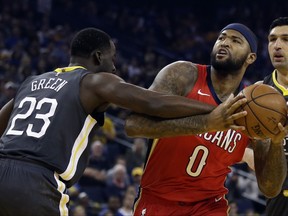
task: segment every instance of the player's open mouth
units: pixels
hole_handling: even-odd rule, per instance
[[[219,50],[216,54],[217,57],[220,57],[228,55],[228,51],[224,49],[219,49]]]
[[[275,61],[279,61],[283,60],[283,55],[277,54],[273,56],[273,57]]]

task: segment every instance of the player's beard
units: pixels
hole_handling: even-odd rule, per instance
[[[216,56],[216,54],[212,52],[211,55],[211,64],[213,67],[213,68],[217,70],[217,72],[223,75],[233,74],[238,72],[242,67],[248,55],[244,55],[238,58],[233,59],[231,58],[227,58],[227,60],[223,61],[217,61]]]

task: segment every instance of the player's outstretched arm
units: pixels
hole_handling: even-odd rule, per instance
[[[283,142],[284,138],[287,134],[288,127],[284,128],[279,122],[278,126],[280,130],[279,134],[271,139],[268,139],[264,141],[256,140],[253,141],[252,145],[254,152],[255,171],[259,188],[266,197],[271,198],[277,196],[280,192],[284,181],[287,174],[287,164],[284,152],[283,146]]]
[[[83,80],[85,88],[89,88],[93,93],[96,98],[101,99],[104,103],[106,102],[115,104],[123,108],[129,109],[138,113],[146,114],[148,115],[166,118],[174,118],[200,114],[207,113],[211,112],[214,108],[214,106],[210,105],[194,100],[179,96],[166,94],[157,92],[150,90],[124,82],[122,79],[112,74],[106,73],[100,73],[96,74],[91,74],[86,76]],[[90,97],[91,101],[94,97]]]
[[[225,130],[230,128],[243,130],[243,127],[240,127],[234,124],[235,119],[245,116],[247,112],[234,113],[236,109],[244,103],[246,99],[244,99],[242,95],[236,96],[234,99],[232,94],[231,97],[225,102],[212,111],[209,115],[199,115],[191,117],[172,119],[159,119],[142,115],[135,113],[129,116],[126,120],[125,128],[128,135],[134,137],[145,137],[154,138],[172,136],[197,134],[210,131]],[[165,67],[159,72],[150,88],[152,90],[169,94],[185,96],[191,91],[198,77],[198,71],[196,65],[190,62],[178,61]]]
[[[4,132],[7,126],[10,115],[13,109],[14,100],[13,99],[11,100],[2,107],[0,111],[0,135],[1,137]]]
[[[127,117],[125,123],[125,129],[128,136],[134,137],[138,137],[155,138],[176,136],[183,135],[193,135],[207,132],[216,131],[226,130],[230,128],[238,130],[244,130],[244,127],[235,125],[234,122],[235,119],[240,118],[246,115],[246,112],[235,113],[235,110],[247,100],[240,95],[237,95],[234,99],[232,95],[225,103],[224,103],[215,108],[211,113],[203,115],[197,115],[188,117],[173,119],[163,119],[147,116],[142,115],[134,113]]]

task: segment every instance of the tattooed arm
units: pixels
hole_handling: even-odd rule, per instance
[[[236,96],[234,99],[232,94],[228,100],[220,105],[209,114],[197,115],[189,117],[173,119],[165,119],[155,118],[138,114],[131,114],[126,120],[125,129],[128,136],[137,137],[157,138],[162,137],[197,134],[209,131],[224,130],[230,128],[241,130],[243,127],[234,125],[234,119],[242,117],[247,114],[244,112],[233,114],[238,107],[246,101],[241,95]],[[184,96],[188,94],[195,84],[198,77],[198,70],[196,65],[190,62],[184,61],[177,61],[165,67],[159,72],[150,88],[152,90],[163,93]]]
[[[284,181],[287,174],[287,165],[283,147],[283,140],[287,132],[287,131],[280,123],[279,127],[281,132],[275,137],[272,140],[270,139],[264,141],[256,140],[253,141],[252,146],[254,153],[255,171],[259,188],[266,197],[271,198],[277,196],[280,192]]]

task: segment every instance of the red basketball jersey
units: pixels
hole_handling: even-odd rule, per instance
[[[231,170],[229,166],[241,161],[245,149],[250,139],[239,131],[231,130],[225,131],[201,134],[193,136],[181,136],[169,138],[163,138],[154,140],[149,147],[149,152],[146,162],[141,184],[141,189],[150,195],[172,201],[195,202],[219,196],[222,196],[229,191],[223,186],[227,175]],[[214,91],[211,83],[210,72],[210,66],[202,65],[198,65],[198,79],[194,87],[187,97],[215,105],[221,103]]]

